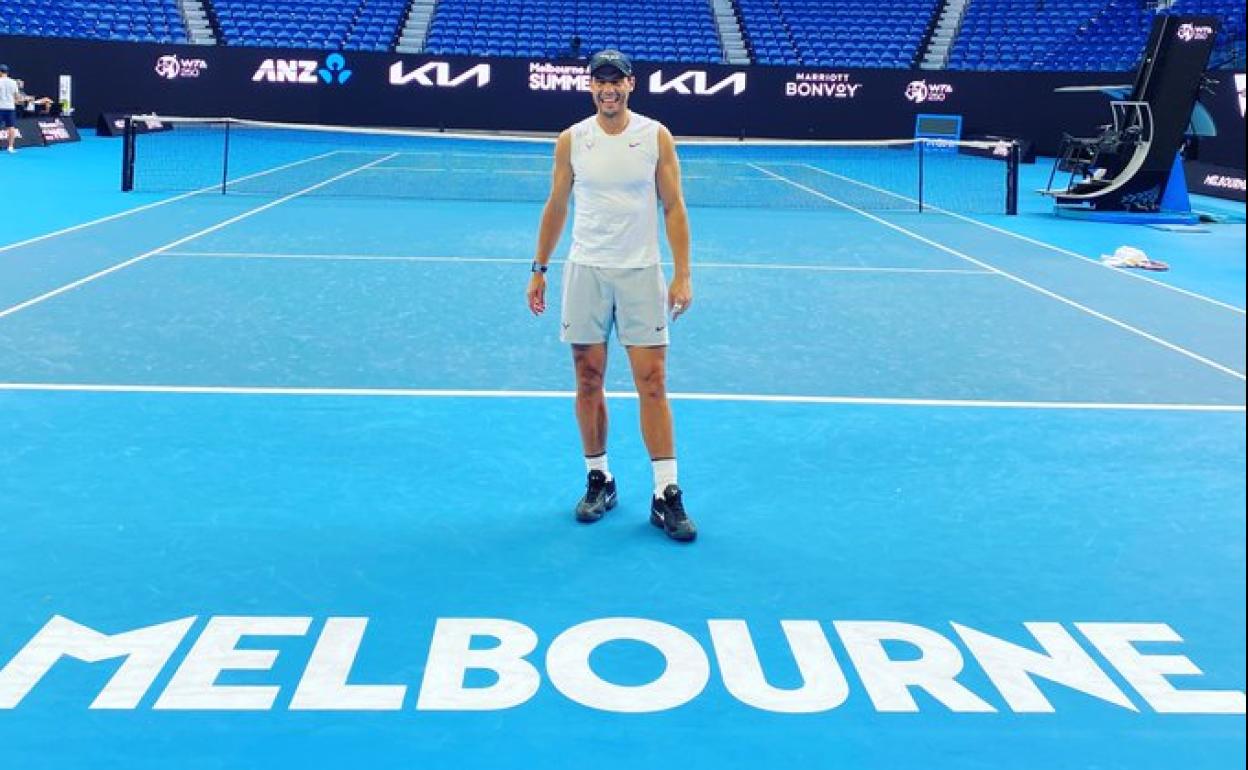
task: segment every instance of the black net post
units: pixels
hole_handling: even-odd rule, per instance
[[[917,194],[918,210],[921,214],[923,210],[925,150],[926,140],[922,139],[918,139],[918,190]]]
[[[1017,140],[1010,143],[1007,156],[1006,169],[1006,215],[1018,215],[1018,192],[1020,157],[1020,144]]]
[[[224,125],[223,159],[222,166],[221,191],[223,195],[227,192],[227,188],[229,168],[230,130],[230,122],[227,120]]]
[[[132,117],[126,115],[123,136],[122,171],[122,180],[121,189],[128,192],[134,190],[134,175],[136,140],[137,131]]]

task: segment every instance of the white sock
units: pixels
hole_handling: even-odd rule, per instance
[[[677,484],[677,462],[675,458],[664,458],[652,460],[655,488],[654,497],[661,498],[668,485]]]
[[[603,472],[609,482],[613,477],[608,468],[608,458],[605,452],[601,454],[591,457],[586,455],[585,461],[587,472],[597,470]]]

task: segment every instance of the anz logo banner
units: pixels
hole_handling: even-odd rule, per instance
[[[305,85],[314,85],[322,83],[332,85],[346,84],[353,74],[343,54],[333,53],[326,57],[323,64],[315,60],[277,59],[265,59],[252,76],[252,82],[286,83]]]

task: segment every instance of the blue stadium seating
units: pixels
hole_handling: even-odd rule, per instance
[[[216,0],[212,2],[225,44],[244,46],[267,46],[378,51],[389,50],[395,39],[402,16],[407,7],[407,0],[370,0],[344,3],[338,0]]]
[[[936,0],[738,0],[746,39],[758,64],[824,66],[906,68],[913,65],[920,46],[930,27],[938,4]]]
[[[1218,16],[1220,23],[1220,28],[1216,39],[1214,52],[1211,58],[1211,66],[1243,69],[1245,65],[1245,3],[1241,0],[1176,0],[1169,12],[1176,14],[1201,14]]]
[[[607,47],[617,47],[640,59],[656,61],[718,62],[723,58],[709,3],[705,0],[640,0],[626,5],[598,3],[587,0],[441,0],[436,7],[426,43],[428,52],[443,55],[467,54],[531,57],[555,57],[569,54],[571,37],[580,36],[585,54]]]
[[[724,59],[708,0],[640,0],[625,6],[578,0],[438,0],[426,42],[427,53],[548,58],[568,55],[572,36],[581,37],[581,55],[609,46],[620,47],[643,61],[719,62]],[[1130,71],[1138,64],[1155,11],[1146,0],[970,0],[947,64],[952,69]],[[905,68],[914,66],[922,44],[933,24],[940,0],[735,0],[747,46],[755,63],[766,65]],[[387,51],[395,44],[409,0],[203,0],[219,25],[223,45]],[[175,0],[0,0],[0,33],[153,42],[186,42],[186,31]],[[1211,64],[1244,66],[1245,0],[1175,0],[1167,12],[1217,15],[1222,23]]]
[[[1105,0],[974,0],[968,7],[950,54],[949,67],[955,69],[990,70],[1019,70],[1042,69],[1042,61],[1065,42],[1075,39],[1081,28],[1086,28],[1092,18],[1106,6]],[[1061,67],[1051,58],[1049,69],[1105,69],[1097,55],[1097,66],[1084,67],[1081,61],[1071,61],[1069,67]],[[1140,0],[1129,0],[1140,17],[1144,16]],[[1137,24],[1128,27],[1133,38],[1138,36]],[[1135,52],[1137,56],[1143,44],[1143,39],[1136,42]]]
[[[164,43],[187,42],[186,28],[174,0],[0,0],[0,34],[100,39],[137,42],[159,42]]]
[[[948,66],[952,69],[1094,71],[1126,72],[1134,69],[1142,56],[1155,11],[1140,0],[973,0],[968,8],[952,50]],[[1219,46],[1226,47],[1244,39],[1244,8],[1242,0],[1177,0],[1166,13],[1208,13],[1222,18]],[[1213,60],[1216,64],[1220,54],[1214,53]]]

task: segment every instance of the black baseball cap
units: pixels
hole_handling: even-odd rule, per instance
[[[597,53],[589,61],[589,73],[594,77],[613,74],[609,71],[614,70],[624,77],[632,76],[633,72],[631,60],[627,55],[615,49],[606,49]]]

